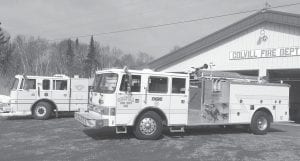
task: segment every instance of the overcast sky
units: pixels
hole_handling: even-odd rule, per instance
[[[246,10],[263,8],[266,0],[0,0],[0,18],[1,26],[7,30],[13,36],[20,34],[30,36],[37,36],[51,40],[101,33],[125,29],[172,22],[237,12]],[[244,14],[207,20],[157,28],[105,35],[96,36],[95,39],[102,44],[117,47],[127,52],[134,53],[141,51],[147,52],[156,58],[168,53],[174,46],[178,46],[182,47],[190,43],[245,17],[250,14]],[[300,2],[299,0],[267,0],[273,6]],[[276,10],[300,14],[300,5],[277,9]],[[79,38],[79,41],[88,42],[89,38]]]

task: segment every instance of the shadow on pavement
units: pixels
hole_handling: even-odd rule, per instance
[[[200,127],[190,127],[186,129],[184,133],[170,133],[168,129],[166,127],[163,131],[163,135],[158,139],[161,139],[165,137],[175,138],[179,138],[187,136],[195,136],[221,134],[243,134],[241,133],[247,134],[251,134],[251,131],[247,128],[243,127],[239,127],[233,128],[234,127],[227,128],[216,126],[211,127],[207,126],[202,126]],[[95,140],[103,140],[124,139],[129,139],[134,138],[136,137],[132,134],[131,129],[128,129],[128,133],[126,134],[116,134],[115,132],[115,128],[104,128],[100,129],[87,129],[83,130],[84,133]],[[274,128],[270,128],[269,133],[280,132],[285,132],[285,131]]]
[[[33,119],[32,116],[13,116],[9,117],[5,117],[6,120],[26,120]]]
[[[51,119],[58,119],[69,118],[73,118],[74,116],[74,112],[59,112],[58,117],[55,116],[55,114],[52,114],[50,118],[49,117],[49,121]],[[17,116],[3,117],[0,119],[13,120],[26,120],[33,119],[34,121],[34,118],[30,115],[26,116]]]
[[[192,136],[205,135],[224,134],[241,134],[243,133],[248,134],[246,133],[251,134],[251,132],[249,128],[243,127],[228,127],[230,128],[218,127],[219,126],[213,127],[206,126],[202,127],[195,127],[187,128],[184,133],[173,133],[167,132],[166,135],[170,137],[177,137]],[[285,131],[273,128],[270,128],[268,133],[279,132],[285,132]]]
[[[104,140],[123,139],[127,139],[134,138],[133,134],[132,134],[129,129],[127,134],[116,134],[115,129],[116,128],[103,128],[99,129],[86,129],[82,131],[88,136],[94,139],[95,140]]]

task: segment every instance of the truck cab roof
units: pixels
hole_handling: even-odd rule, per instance
[[[26,75],[16,75],[15,78],[25,78],[23,77],[34,79],[42,78],[43,79],[55,79],[59,78],[68,79],[71,77],[67,77],[69,76],[58,74],[53,75],[55,76],[40,76]]]
[[[189,77],[189,74],[181,73],[174,73],[158,72],[154,71],[150,69],[144,69],[142,70],[128,70],[129,73],[140,74],[158,75],[167,76],[172,76],[185,77]],[[96,74],[109,73],[126,73],[124,69],[117,69],[113,68],[115,69],[107,69],[96,71]]]

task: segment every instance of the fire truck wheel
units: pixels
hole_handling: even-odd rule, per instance
[[[263,135],[267,133],[270,127],[270,116],[266,113],[262,111],[257,111],[254,115],[251,122],[250,128],[253,133],[257,135]]]
[[[137,138],[143,140],[154,140],[158,139],[161,135],[163,127],[162,120],[160,116],[155,112],[151,111],[148,111],[138,118],[138,120],[134,127],[133,132],[136,137]]]
[[[34,119],[43,120],[49,119],[51,114],[51,105],[49,103],[45,102],[40,102],[36,104],[32,112],[32,114],[34,118]]]

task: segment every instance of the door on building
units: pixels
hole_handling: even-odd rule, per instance
[[[268,70],[268,73],[269,81],[275,83],[285,83],[290,85],[291,86],[290,89],[289,101],[290,107],[290,120],[296,121],[300,121],[300,70],[298,69],[289,69],[285,70]]]

